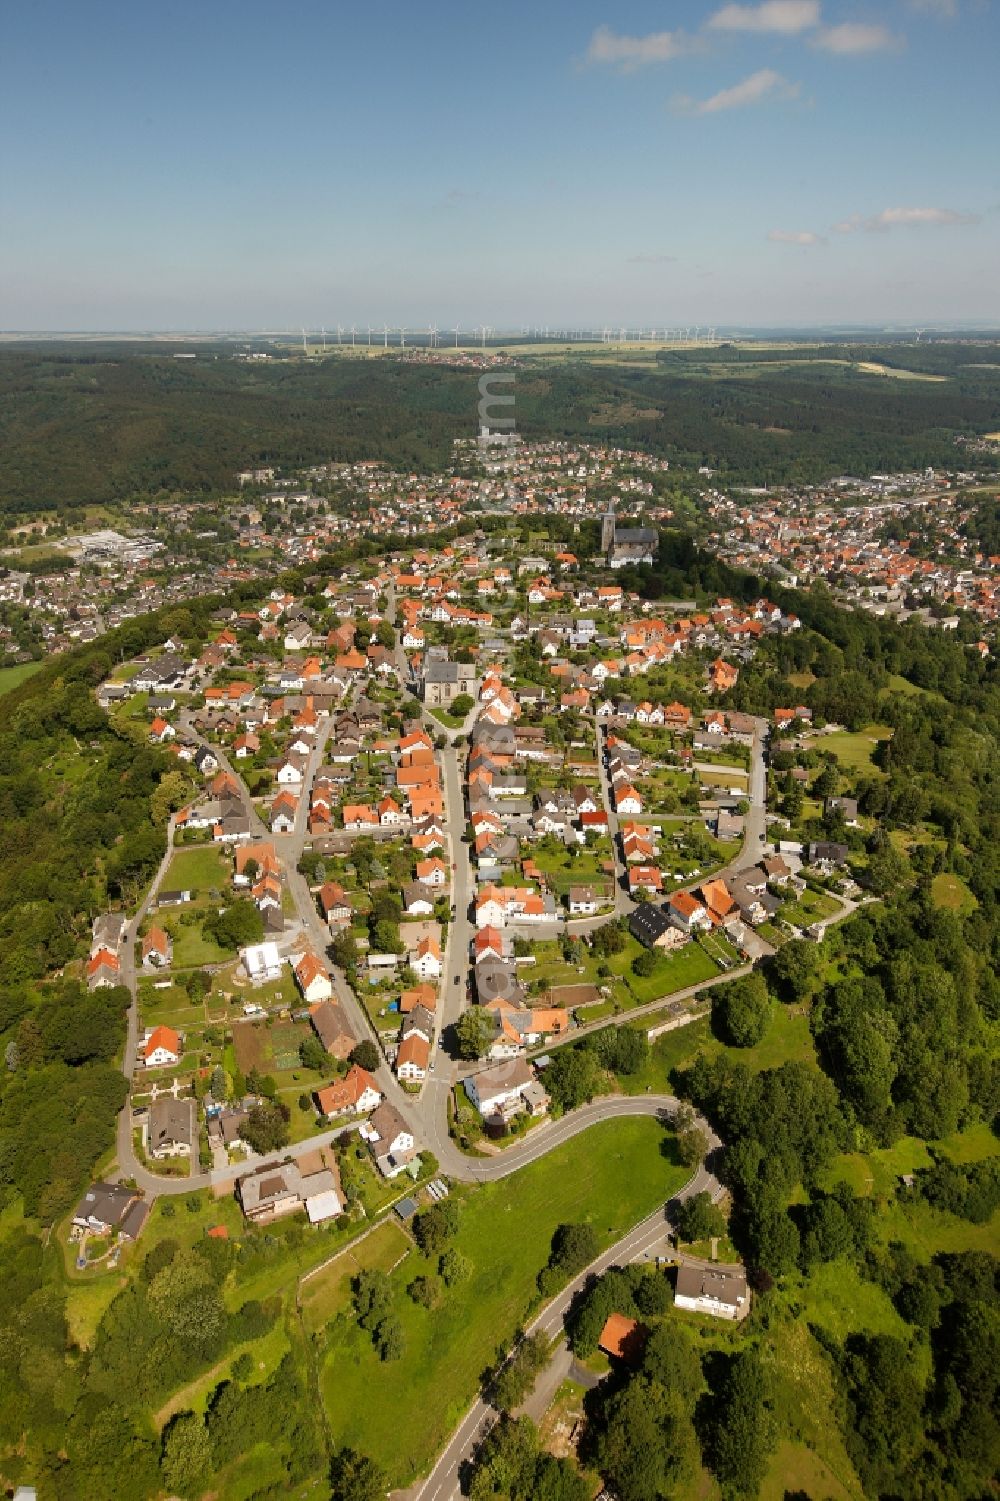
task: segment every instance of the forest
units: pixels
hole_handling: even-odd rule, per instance
[[[236,471],[251,464],[299,465],[377,458],[398,468],[436,472],[451,463],[453,440],[477,432],[477,371],[392,357],[301,360],[294,356],[253,365],[234,359],[231,346],[203,346],[196,360],[176,361],[158,345],[45,345],[0,348],[0,441],[5,457],[0,516],[134,499],[233,493]],[[958,466],[954,436],[1000,430],[1000,381],[996,367],[963,344],[918,348],[829,346],[774,352],[728,347],[664,352],[652,360],[618,363],[519,356],[515,419],[522,436],[612,443],[664,455],[680,473],[708,464],[723,483],[822,482],[837,473]],[[899,365],[901,358],[936,378],[895,380],[859,368]],[[1000,465],[1000,448],[976,457],[979,468]]]

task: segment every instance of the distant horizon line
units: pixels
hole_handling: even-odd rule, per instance
[[[710,330],[715,343],[721,339],[765,334],[856,333],[892,335],[905,334],[920,335],[945,332],[1000,334],[1000,318],[897,320],[890,322],[824,322],[716,324],[629,323],[542,325],[525,330],[523,326],[486,326],[486,344],[500,340],[551,343],[569,338],[606,337],[609,343],[619,341],[623,332],[628,341],[706,343]],[[352,327],[358,344],[367,347],[369,324],[342,326],[321,326],[291,328],[205,327],[181,328],[147,327],[66,329],[56,328],[0,328],[0,341],[39,339],[151,339],[156,340],[263,339],[295,341],[324,339],[327,352],[340,347],[351,347]],[[457,330],[453,326],[383,323],[370,326],[373,346],[387,334],[398,339],[401,332],[417,340],[437,335],[436,349],[448,350]],[[458,328],[458,338],[481,340],[483,325]]]

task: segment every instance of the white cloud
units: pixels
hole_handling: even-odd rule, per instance
[[[706,22],[709,29],[725,31],[756,32],[795,35],[818,25],[820,20],[820,0],[765,0],[759,5],[727,4]]]
[[[979,223],[979,215],[938,208],[910,207],[886,208],[877,214],[867,217],[857,214],[833,226],[837,233],[847,234],[860,230],[872,232],[886,231],[896,227],[963,226]]]
[[[835,55],[846,56],[862,55],[880,51],[897,50],[903,45],[903,39],[893,33],[883,24],[846,22],[835,26],[824,28],[817,36],[814,43],[816,47]]]
[[[778,229],[773,229],[768,232],[767,238],[770,242],[803,247],[813,247],[823,243],[821,237],[812,231],[790,231]]]
[[[675,108],[682,112],[700,115],[709,115],[759,103],[769,97],[792,98],[799,94],[799,85],[791,83],[773,69],[765,68],[757,71],[739,83],[702,101],[693,100],[686,96],[680,96],[673,101]]]
[[[675,263],[677,258],[673,255],[654,253],[640,253],[629,257],[629,264],[652,265],[659,265],[671,263]]]
[[[689,49],[689,44],[681,32],[662,31],[639,37],[614,33],[607,25],[596,28],[591,38],[586,56],[587,62],[616,65],[624,69],[667,62],[685,54]]]

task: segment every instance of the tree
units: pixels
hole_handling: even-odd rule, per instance
[[[455,697],[450,706],[450,712],[455,716],[464,719],[475,706],[474,700],[467,694],[460,694]]]
[[[689,1409],[678,1394],[641,1375],[630,1380],[623,1389],[610,1396],[603,1407],[603,1424],[596,1438],[595,1455],[598,1468],[619,1501],[651,1501],[676,1494],[679,1485],[695,1471],[698,1449]]]
[[[299,1047],[299,1056],[302,1065],[319,1073],[327,1072],[330,1064],[330,1057],[323,1045],[315,1035],[310,1033],[301,1040]]]
[[[544,1333],[538,1332],[522,1341],[508,1360],[502,1364],[491,1385],[490,1395],[494,1405],[502,1412],[510,1412],[524,1401],[534,1386],[538,1374],[548,1362],[548,1340]]]
[[[595,1260],[601,1249],[596,1230],[588,1223],[565,1223],[558,1226],[553,1236],[549,1265],[567,1278],[571,1278]]]
[[[392,1302],[392,1290],[388,1276],[382,1270],[361,1270],[354,1280],[353,1287],[355,1312],[360,1326],[370,1332],[374,1331],[390,1310]]]
[[[349,1056],[349,1061],[372,1073],[378,1069],[381,1063],[381,1054],[375,1042],[367,1038],[359,1042],[352,1050]]]
[[[441,1256],[439,1262],[439,1272],[446,1286],[451,1287],[468,1279],[472,1271],[472,1262],[455,1247],[449,1247]]]
[[[731,1359],[715,1391],[710,1413],[710,1464],[723,1487],[734,1493],[751,1497],[757,1494],[764,1477],[768,1458],[777,1440],[769,1380],[758,1349],[754,1347],[740,1352]]]
[[[263,937],[263,918],[255,903],[248,899],[239,899],[222,912],[212,912],[203,920],[203,932],[225,949],[234,950],[260,942]]]
[[[382,1362],[387,1363],[401,1359],[405,1351],[405,1336],[402,1324],[395,1315],[388,1315],[376,1327],[373,1333],[373,1341]]]
[[[687,1243],[706,1240],[725,1234],[726,1222],[722,1211],[715,1205],[707,1192],[702,1192],[687,1199],[678,1206],[675,1217],[679,1238]]]
[[[653,950],[644,950],[633,959],[632,966],[633,973],[638,977],[643,978],[651,977],[655,972],[658,966],[658,956]]]
[[[801,938],[793,938],[778,949],[768,966],[768,978],[774,985],[780,998],[792,1002],[799,1002],[808,998],[811,994],[819,967],[821,955],[819,946]]]
[[[290,1135],[287,1112],[287,1107],[265,1100],[252,1108],[241,1129],[241,1136],[254,1151],[263,1154],[279,1150],[288,1144]]]
[[[436,1307],[440,1304],[442,1296],[440,1278],[433,1276],[422,1275],[413,1279],[408,1285],[407,1290],[408,1294],[413,1301],[424,1308],[431,1309]]]
[[[193,1412],[188,1411],[177,1414],[163,1432],[161,1464],[164,1479],[171,1490],[184,1497],[194,1497],[200,1494],[212,1468],[212,1455],[210,1438],[202,1418]]]
[[[459,1220],[459,1210],[454,1200],[448,1198],[434,1204],[414,1217],[412,1228],[415,1239],[422,1253],[428,1257],[440,1255],[457,1232]]]
[[[727,1042],[736,1047],[752,1047],[762,1040],[769,1024],[771,1009],[771,1002],[763,976],[756,972],[715,989],[712,996],[712,1013],[713,1029]]]
[[[463,1012],[454,1028],[456,1045],[460,1058],[472,1061],[484,1056],[492,1044],[496,1034],[495,1020],[491,1013],[479,1007],[470,1007]]]
[[[334,1454],[330,1467],[331,1495],[330,1501],[383,1501],[389,1487],[389,1476],[376,1462],[352,1449],[344,1448]]]

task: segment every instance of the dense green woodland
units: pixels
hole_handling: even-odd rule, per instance
[[[147,497],[232,492],[237,470],[258,462],[290,467],[327,461],[380,458],[400,468],[435,471],[452,462],[452,439],[477,432],[478,373],[395,358],[284,360],[255,365],[234,360],[228,346],[203,349],[195,361],[177,361],[157,346],[52,345],[0,348],[0,446],[4,454],[0,514]],[[666,455],[679,472],[709,463],[724,481],[753,484],[826,480],[831,474],[958,464],[953,435],[1000,430],[1000,375],[985,351],[955,344],[915,348],[830,346],[777,352],[732,349],[667,351],[648,363],[600,365],[586,360],[521,359],[516,390],[518,428],[525,437],[607,441]],[[844,360],[891,363],[949,377],[945,382],[901,381],[860,373]],[[980,468],[999,461],[978,454]]]
[[[967,1125],[996,1131],[1000,1110],[997,867],[999,702],[995,667],[970,648],[971,624],[950,635],[838,611],[823,590],[777,596],[804,621],[801,633],[767,640],[732,694],[732,704],[762,712],[804,695],[819,717],[892,728],[858,793],[872,831],[861,837],[871,891],[879,897],[823,944],[787,943],[765,971],[717,993],[712,1025],[730,1046],[678,1069],[672,1083],[715,1122],[726,1144],[719,1170],[735,1197],[731,1230],[760,1294],[744,1343],[728,1353],[653,1334],[636,1369],[619,1374],[590,1399],[585,1456],[623,1501],[670,1499],[703,1461],[728,1497],[755,1496],[771,1452],[783,1340],[781,1290],[829,1262],[847,1263],[890,1298],[906,1334],[821,1338],[845,1443],[868,1496],[972,1499],[986,1494],[999,1443],[994,1390],[1000,1366],[995,1259],[981,1253],[922,1258],[880,1235],[876,1203],[828,1177],[839,1154],[888,1146],[905,1134],[932,1144]],[[291,1352],[261,1381],[236,1347],[265,1333],[279,1314],[266,1297],[235,1306],[231,1294],[305,1227],[245,1234],[238,1245],[168,1238],[137,1251],[137,1271],[99,1312],[93,1343],[81,1348],[66,1323],[69,1292],[59,1236],[49,1236],[110,1148],[125,1086],[119,1067],[127,991],[88,996],[71,968],[86,952],[92,916],[109,903],[135,904],[161,856],[168,813],[186,794],[168,757],[115,729],[90,692],[113,663],[177,632],[194,645],[206,638],[212,599],[151,615],[51,663],[0,701],[0,921],[5,961],[0,993],[0,1202],[4,1277],[0,1278],[0,1475],[34,1479],[42,1501],[140,1501],[163,1494],[197,1498],[219,1472],[263,1438],[280,1461],[255,1494],[275,1498],[321,1476],[314,1494],[349,1501],[379,1495],[380,1474],[322,1430],[297,1330],[288,1329]],[[504,1421],[479,1457],[474,1496],[583,1498],[576,1470],[543,1454],[531,1428]],[[652,599],[694,591],[754,598],[761,581],[725,568],[678,533],[664,533],[658,564],[627,579]],[[936,1154],[905,1192],[974,1226],[988,1223],[1000,1193],[991,1161],[962,1166]],[[563,1048],[552,1078],[567,1109],[588,1095],[597,1065],[624,1077],[649,1064],[644,1039],[609,1031],[585,1054]],[[626,1275],[587,1291],[570,1322],[581,1355],[591,1348],[608,1301],[654,1323],[664,1314],[666,1279]],[[753,1072],[741,1062],[778,1007],[807,1008],[818,1064],[795,1061]],[[151,1417],[173,1392],[214,1370],[205,1415],[181,1408],[159,1435]],[[976,903],[961,912],[935,906],[930,883],[943,871],[961,877]],[[538,1270],[543,1294],[566,1269],[553,1263]],[[812,672],[810,687],[793,689],[788,673]],[[713,1230],[696,1205],[690,1233]]]

